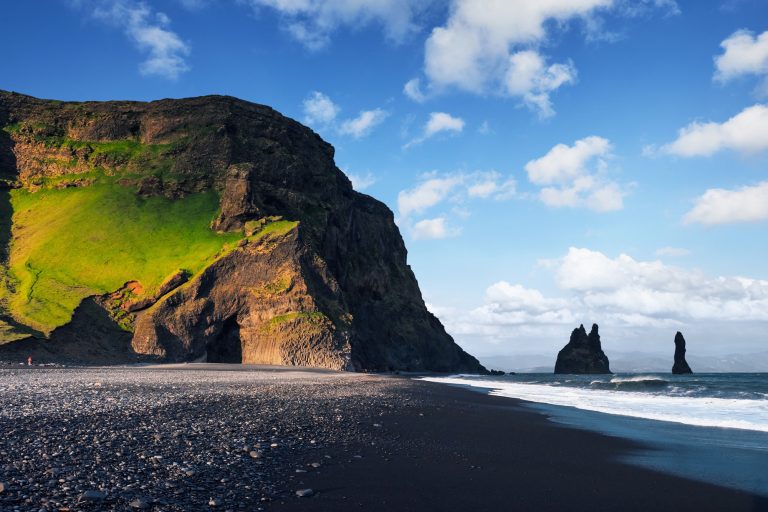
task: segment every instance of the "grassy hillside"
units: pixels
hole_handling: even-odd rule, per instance
[[[133,189],[120,186],[108,177],[102,177],[89,187],[56,189],[48,188],[33,192],[22,189],[12,190],[13,228],[8,269],[8,284],[0,284],[0,297],[17,321],[46,333],[70,320],[72,313],[82,299],[90,295],[108,293],[121,287],[127,280],[138,280],[144,288],[143,295],[151,295],[168,276],[183,268],[194,275],[243,237],[240,233],[218,234],[209,228],[218,211],[220,198],[214,191],[194,194],[175,200],[159,197],[141,198]]]

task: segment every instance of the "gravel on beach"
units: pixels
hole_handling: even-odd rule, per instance
[[[408,406],[412,398],[398,399],[398,388],[407,385],[406,380],[367,375],[318,371],[265,370],[259,371],[216,371],[184,365],[180,368],[124,368],[34,369],[6,367],[0,370],[0,510],[46,511],[105,510],[267,510],[272,499],[307,499],[315,493],[302,481],[302,476],[345,461],[344,447],[350,446],[349,461],[355,460],[354,447],[375,442],[368,424],[395,407]]]

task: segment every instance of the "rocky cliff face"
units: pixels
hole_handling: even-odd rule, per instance
[[[129,334],[133,352],[167,361],[199,360],[317,366],[338,369],[485,372],[477,360],[460,349],[425,306],[391,211],[383,203],[353,190],[348,179],[334,164],[332,147],[307,128],[268,107],[220,96],[150,102],[101,102],[69,103],[43,100],[0,91],[0,213],[10,212],[15,220],[23,215],[19,205],[34,204],[35,196],[54,189],[62,201],[74,197],[74,191],[97,187],[107,193],[135,195],[130,206],[142,214],[148,205],[165,204],[163,212],[173,212],[174,203],[215,193],[220,205],[211,218],[210,229],[231,242],[199,262],[195,271],[173,270],[162,285],[151,286],[126,270],[119,277],[125,284],[111,288],[86,276],[67,275],[68,290],[101,290],[87,297],[89,305],[67,312],[70,323],[88,323],[89,318],[107,316],[121,332]],[[0,281],[5,282],[5,296],[0,290],[0,318],[23,329],[22,317],[36,318],[36,338],[26,338],[23,351],[17,341],[0,347],[0,355],[31,350],[55,354],[58,347],[92,347],[87,338],[39,313],[51,310],[62,316],[49,299],[33,311],[17,298],[25,286],[23,252],[42,228],[9,222],[7,214],[0,225]],[[35,272],[53,290],[59,276],[36,263]],[[139,244],[155,244],[151,230]],[[82,237],[89,237],[88,226],[82,226]]]
[[[569,342],[558,354],[555,369],[555,374],[610,374],[609,361],[602,349],[597,324],[593,324],[591,331],[588,335],[583,325],[573,330]]]
[[[677,332],[674,339],[675,346],[674,361],[672,372],[674,374],[691,374],[693,373],[685,358],[686,348],[686,342],[681,332]]]

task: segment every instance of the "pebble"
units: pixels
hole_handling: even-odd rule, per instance
[[[134,509],[144,510],[150,508],[150,501],[146,499],[142,498],[138,498],[130,502],[129,506]]]
[[[301,497],[310,497],[314,495],[314,493],[313,489],[308,488],[306,489],[302,489],[298,490],[295,492],[296,496]]]
[[[88,490],[83,492],[81,496],[81,500],[86,501],[102,501],[106,498],[106,494],[103,492],[95,490]]]
[[[371,444],[373,420],[400,404],[400,397],[391,390],[401,385],[388,380],[351,374],[328,376],[297,372],[286,378],[260,372],[224,372],[192,369],[181,371],[121,368],[18,369],[0,365],[0,388],[3,398],[3,434],[0,439],[0,509],[11,512],[124,510],[181,512],[188,510],[258,510],[257,505],[294,496],[305,471],[320,468],[331,456],[318,449],[328,449],[335,460],[347,460],[356,453],[355,447]],[[302,498],[317,494],[312,490],[300,489]],[[343,403],[346,412],[342,417],[333,412]],[[284,486],[292,478],[296,480],[295,486]]]

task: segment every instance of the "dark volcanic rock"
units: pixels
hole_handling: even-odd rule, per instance
[[[391,211],[383,203],[353,190],[349,179],[334,165],[334,148],[309,129],[270,108],[229,97],[217,96],[149,102],[56,102],[0,91],[0,124],[25,127],[0,141],[0,174],[15,186],[31,187],[37,180],[63,173],[84,173],[96,166],[118,176],[120,185],[133,188],[138,196],[161,195],[171,199],[210,189],[219,192],[221,209],[211,228],[218,231],[249,230],[249,226],[276,217],[299,223],[292,229],[242,244],[184,283],[180,278],[152,300],[127,304],[121,309],[132,316],[120,326],[133,328],[132,350],[169,361],[209,360],[223,362],[298,364],[339,369],[486,372],[481,364],[455,344],[438,319],[427,310],[413,272],[407,263],[407,252]],[[128,141],[165,146],[170,155],[156,173],[146,162],[121,160],[89,151],[88,142]],[[83,141],[82,148],[66,154],[44,142],[52,139]],[[69,331],[53,332],[51,340],[38,342],[55,352],[56,337]],[[49,163],[66,159],[66,170]]]
[[[593,324],[591,331],[588,336],[583,325],[573,330],[569,342],[558,354],[555,369],[555,374],[610,374],[609,361],[602,349],[597,324]]]
[[[685,358],[686,348],[686,342],[681,332],[677,332],[674,341],[675,345],[674,362],[672,370],[672,374],[691,374],[693,373]]]

